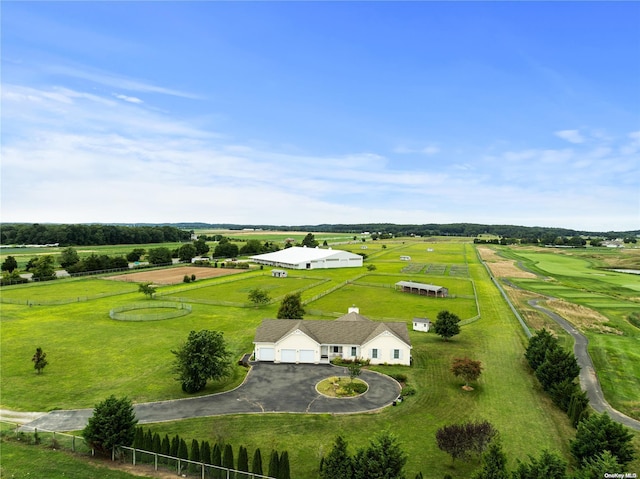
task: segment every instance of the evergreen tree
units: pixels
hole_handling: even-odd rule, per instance
[[[263,473],[263,467],[262,460],[261,451],[258,447],[256,449],[253,456],[251,472],[255,474],[259,474],[262,475]]]
[[[153,443],[153,435],[150,429],[147,429],[144,435],[143,450],[148,451],[152,451]]]
[[[605,451],[609,451],[620,465],[625,466],[633,460],[635,456],[635,452],[632,444],[633,436],[631,432],[623,425],[612,420],[606,412],[602,414],[594,414],[581,421],[578,425],[575,439],[570,442],[570,449],[573,456],[579,463],[583,463],[586,459],[594,457],[601,454]]]
[[[354,457],[353,462],[353,479],[405,479],[403,469],[408,457],[401,449],[395,437],[388,433],[383,433],[372,441],[368,448],[359,450]]]
[[[248,472],[249,468],[248,451],[243,445],[239,447],[238,455],[237,470],[240,471],[244,471]],[[236,473],[236,479],[248,479],[250,475],[246,474]]]
[[[170,456],[171,454],[171,443],[168,434],[165,434],[164,438],[162,439],[161,448],[161,454],[164,456]],[[168,457],[163,457],[162,460],[163,463],[168,464],[169,460]]]
[[[161,453],[161,443],[162,445],[161,439],[158,433],[157,432],[153,434],[152,444],[152,448],[151,451],[155,453]]]
[[[104,401],[100,403],[94,408],[93,415],[88,421],[87,425],[83,430],[82,435],[89,446],[94,449],[109,455],[115,446],[130,446],[133,442],[136,432],[136,428],[137,422],[131,401],[127,397],[119,399],[112,395]]]
[[[278,465],[278,474],[277,479],[291,479],[290,473],[289,456],[287,451],[285,451],[280,454]]]
[[[555,349],[559,347],[557,339],[547,330],[544,328],[530,338],[525,354],[525,357],[533,371],[536,371],[538,368],[544,361],[547,350]]]
[[[506,455],[503,451],[499,441],[493,441],[489,446],[487,450],[482,457],[482,465],[480,470],[475,472],[472,479],[509,479],[509,475],[506,468],[507,459]]]
[[[585,458],[580,469],[573,478],[576,479],[601,479],[608,476],[604,475],[613,471],[619,471],[623,467],[609,451],[605,451],[595,456],[586,458]]]
[[[230,444],[226,444],[224,448],[222,466],[228,469],[235,469],[234,464],[235,464],[234,460],[234,456],[232,447]]]
[[[203,440],[200,446],[200,451],[201,461],[208,464],[211,464],[211,447],[209,442],[205,440]]]
[[[185,440],[181,438],[180,439],[177,457],[181,459],[189,459],[189,452],[188,447]]]
[[[529,456],[530,462],[526,464],[519,461],[516,469],[512,474],[512,479],[536,479],[540,478],[551,479],[568,479],[567,471],[567,463],[561,457],[544,449],[539,459]]]
[[[171,439],[170,455],[174,457],[178,457],[178,453],[180,441],[180,436],[176,435]]]
[[[269,466],[267,475],[274,478],[278,478],[279,476],[279,456],[276,450],[271,451]]]
[[[551,391],[554,385],[558,385],[564,381],[572,381],[578,377],[580,370],[575,357],[571,352],[566,351],[561,348],[556,348],[547,351],[545,355],[545,359],[541,365],[536,369],[535,374],[542,386],[547,391]]]
[[[342,436],[338,435],[331,450],[327,456],[323,457],[322,465],[320,475],[321,479],[351,479],[353,475],[353,462],[347,450],[348,445]]]
[[[135,432],[133,444],[132,448],[133,447],[139,449],[143,448],[144,440],[144,431],[142,427],[136,427]]]
[[[589,401],[586,393],[578,388],[572,395],[569,404],[568,415],[571,420],[573,427],[577,427],[581,420],[588,417],[588,409]]]
[[[196,439],[193,439],[191,445],[189,460],[196,462],[201,462],[201,457],[199,443]],[[190,464],[190,468],[193,472],[197,472],[200,468],[197,464]]]
[[[223,470],[219,468],[222,464],[222,450],[224,446],[220,447],[222,446],[217,443],[213,445],[211,459],[211,464],[215,466],[220,466],[215,468],[214,467],[213,475],[214,479],[218,479],[224,477],[223,474],[224,474]]]

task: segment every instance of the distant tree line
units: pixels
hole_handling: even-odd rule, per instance
[[[0,244],[6,245],[13,244],[53,244],[58,243],[62,246],[110,245],[125,244],[142,244],[185,241],[190,241],[191,232],[172,226],[130,226],[91,224],[39,224],[2,224],[0,235]]]
[[[607,239],[626,238],[633,238],[640,234],[640,230],[622,231],[594,231],[578,230],[554,227],[506,225],[489,225],[469,223],[435,224],[404,224],[382,223],[347,224],[293,225],[248,225],[226,224],[179,223],[174,225],[186,229],[201,229],[210,228],[235,230],[254,229],[258,230],[303,231],[359,234],[365,232],[380,234],[385,234],[396,237],[419,236],[459,236],[474,237],[484,234],[488,234],[502,237],[523,239],[528,238],[541,238],[545,235],[553,235],[553,237],[596,236]]]

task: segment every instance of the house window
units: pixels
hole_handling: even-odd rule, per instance
[[[396,359],[400,359],[400,350],[398,349],[394,349],[393,352],[393,358]]]
[[[357,348],[354,346],[352,346],[351,349],[351,355],[352,357],[356,357],[357,351],[356,353]]]
[[[377,359],[378,357],[378,349],[372,349],[371,354],[372,359]]]
[[[342,353],[342,346],[332,346],[332,352],[338,354],[338,353]]]

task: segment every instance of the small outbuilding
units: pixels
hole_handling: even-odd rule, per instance
[[[431,324],[430,320],[426,318],[413,318],[412,322],[414,331],[428,332],[430,328]]]
[[[411,261],[411,256],[405,255],[401,255],[400,258],[400,260],[405,261]]]
[[[395,284],[395,289],[404,292],[426,296],[439,297],[448,297],[448,288],[436,285],[419,283],[411,281],[400,281]]]
[[[284,278],[288,276],[288,275],[287,271],[279,269],[274,269],[271,271],[271,275],[274,277],[280,278]]]

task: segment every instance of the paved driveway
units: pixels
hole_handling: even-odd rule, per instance
[[[355,398],[329,398],[318,393],[315,388],[318,382],[328,377],[338,375],[348,375],[347,368],[324,365],[254,363],[244,383],[233,391],[205,396],[176,400],[137,404],[133,407],[140,424],[209,416],[248,413],[324,413],[343,414],[373,411],[389,405],[397,398],[400,392],[400,386],[396,381],[386,376],[367,370],[362,371],[360,379],[368,383],[370,389],[364,394]],[[57,431],[79,430],[84,428],[94,409],[82,409],[80,410],[54,411],[22,427],[29,428],[37,427],[44,430]]]

